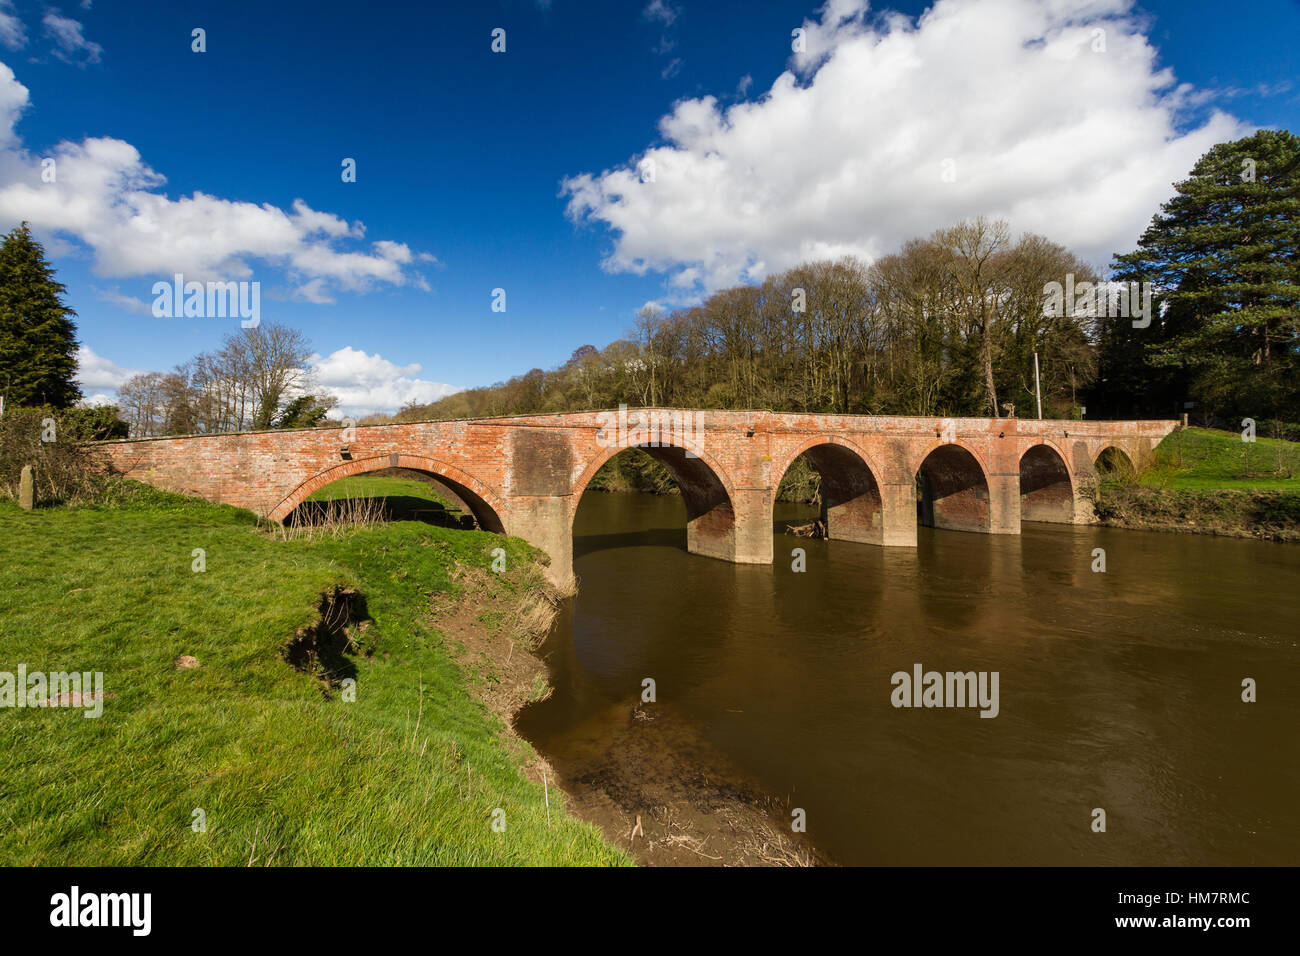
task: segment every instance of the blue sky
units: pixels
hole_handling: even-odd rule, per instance
[[[1251,2],[1087,0],[945,0],[918,21],[931,4],[748,2],[520,0],[466,4],[206,3],[0,0],[0,228],[28,218],[47,246],[79,317],[85,391],[107,397],[130,371],[168,369],[238,328],[230,319],[153,317],[152,283],[172,277],[260,281],[262,318],[300,327],[321,355],[321,380],[354,411],[375,410],[563,362],[577,346],[621,338],[645,302],[685,305],[718,286],[760,278],[803,259],[851,252],[868,259],[967,215],[988,212],[1067,244],[1099,264],[1131,241],[1204,147],[1264,125],[1300,130],[1299,5],[1293,0]],[[40,158],[58,159],[58,183],[40,183]],[[341,181],[343,158],[357,160],[357,182]],[[492,29],[506,30],[506,52],[491,52]],[[206,53],[191,51],[193,28],[206,30]],[[506,312],[492,312],[492,289],[506,289]],[[652,182],[635,172],[642,158],[656,162]],[[804,30],[804,51],[792,52],[793,29]]]

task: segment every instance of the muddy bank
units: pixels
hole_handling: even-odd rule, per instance
[[[529,705],[546,699],[553,692],[543,646],[564,595],[549,584],[539,564],[508,584],[479,569],[461,569],[458,594],[444,598],[432,608],[434,623],[450,642],[467,676],[471,692],[504,720],[507,747],[525,759],[524,773],[537,783],[545,779],[553,794],[563,790],[567,812],[601,828],[609,841],[646,865],[812,865],[832,863],[800,835],[790,832],[790,808],[751,783],[693,731],[688,722],[655,705],[625,706],[626,719],[593,766],[557,767],[527,747],[515,729],[515,718]]]
[[[598,757],[571,761],[554,758],[572,813],[601,827],[610,841],[648,866],[804,866],[832,864],[832,860],[791,829],[791,805],[765,792],[705,741],[690,722],[658,704],[611,704],[617,720],[599,720],[603,738]]]
[[[1189,533],[1280,541],[1300,541],[1300,495],[1292,492],[1219,490],[1199,491],[1163,489],[1134,484],[1105,484],[1096,496],[1094,505],[1099,523],[1113,527],[1142,530]]]

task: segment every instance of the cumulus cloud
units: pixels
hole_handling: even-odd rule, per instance
[[[57,8],[51,8],[46,11],[42,21],[46,35],[56,43],[53,49],[55,55],[66,62],[81,66],[100,61],[103,49],[100,45],[86,39],[83,33],[83,25],[77,20],[63,16]]]
[[[363,238],[364,226],[312,208],[299,198],[287,210],[275,206],[222,198],[200,192],[172,199],[162,190],[166,178],[146,164],[135,147],[121,139],[103,137],[60,143],[39,158],[26,151],[13,127],[28,104],[28,92],[6,64],[0,63],[0,224],[7,228],[25,219],[41,235],[87,247],[93,256],[95,274],[109,278],[142,277],[169,280],[177,272],[196,282],[256,279],[267,268],[282,269],[307,301],[332,302],[328,289],[362,292],[377,284],[400,286],[424,282],[410,267],[431,257],[414,253],[403,243],[380,239],[363,252],[344,247]],[[41,159],[53,158],[56,182],[43,182]]]
[[[675,302],[739,281],[755,281],[804,261],[852,254],[870,260],[894,250],[907,240],[978,214],[1005,217],[1016,231],[1038,231],[1100,265],[1130,246],[1200,155],[1217,142],[1245,135],[1252,129],[1219,110],[1189,126],[1195,91],[1156,65],[1157,56],[1128,0],[939,0],[917,20],[895,13],[872,15],[865,0],[832,0],[803,25],[805,45],[762,97],[723,108],[713,95],[680,100],[658,125],[662,141],[620,168],[570,177],[562,186],[571,219],[607,226],[614,240],[603,267],[613,272],[664,272]],[[653,159],[655,176],[643,183],[636,164]]]
[[[319,355],[312,356],[314,378],[322,391],[337,396],[340,401],[337,413],[357,418],[374,413],[392,413],[413,401],[421,404],[435,401],[461,390],[455,386],[419,378],[422,365],[415,363],[401,367],[377,354],[369,354],[362,350],[345,347],[323,357]]]
[[[97,354],[86,346],[80,346],[77,352],[78,369],[77,374],[77,381],[84,392],[99,390],[116,391],[132,376],[139,372],[123,368],[111,360]]]

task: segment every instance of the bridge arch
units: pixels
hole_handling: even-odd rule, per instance
[[[915,471],[917,491],[917,519],[920,524],[930,527],[950,530],[988,532],[992,529],[988,470],[975,452],[958,443],[937,443],[930,448]]]
[[[1060,523],[1073,523],[1075,519],[1075,488],[1065,457],[1053,443],[1043,441],[1029,447],[1021,456],[1019,464],[1020,520]]]
[[[1107,443],[1099,451],[1094,458],[1094,469],[1099,477],[1112,476],[1119,476],[1134,477],[1137,472],[1133,459],[1125,450],[1115,443]]]
[[[302,482],[267,514],[271,520],[282,521],[316,491],[342,478],[390,468],[403,468],[426,472],[449,486],[450,490],[468,507],[483,530],[501,534],[506,533],[502,515],[507,514],[501,495],[494,489],[453,465],[423,456],[396,454],[376,456],[340,463]]]
[[[634,448],[645,453],[668,471],[680,490],[687,513],[687,547],[690,552],[727,560],[736,560],[736,498],[730,477],[713,457],[699,449],[691,449],[691,456],[683,446],[661,442],[656,445],[627,445],[600,448],[573,484],[568,529],[571,538],[579,503],[590,482],[601,467],[620,454]]]
[[[806,457],[821,479],[821,518],[825,522],[828,538],[876,544],[884,543],[883,500],[878,469],[864,450],[849,440],[835,436],[826,435],[807,439],[772,470],[772,485],[769,500],[769,509],[774,508],[780,484],[789,470],[801,456]]]

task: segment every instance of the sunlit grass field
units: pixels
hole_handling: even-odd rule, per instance
[[[1254,442],[1243,441],[1240,433],[1189,427],[1172,433],[1156,449],[1155,462],[1140,476],[1141,483],[1155,487],[1189,490],[1265,490],[1300,491],[1300,443],[1257,436]]]
[[[407,521],[325,537],[282,540],[259,530],[251,513],[139,487],[125,506],[19,510],[14,502],[0,501],[0,671],[103,671],[106,697],[98,720],[72,708],[0,709],[0,865],[614,864],[628,862],[593,829],[567,816],[553,787],[549,825],[541,786],[528,782],[499,734],[502,722],[471,696],[446,640],[427,620],[431,596],[453,589],[456,564],[488,565],[492,548],[505,547],[511,569],[526,567],[536,553],[519,540]],[[296,631],[316,619],[319,595],[339,584],[362,591],[372,623],[363,638],[374,656],[355,655],[356,702],[286,663],[281,652]],[[200,668],[173,669],[177,655],[197,656]],[[491,828],[496,809],[504,810],[505,832]],[[517,587],[510,572],[496,579],[501,589]],[[196,809],[206,818],[206,832],[195,832]],[[195,571],[195,549],[202,549],[206,570]]]

